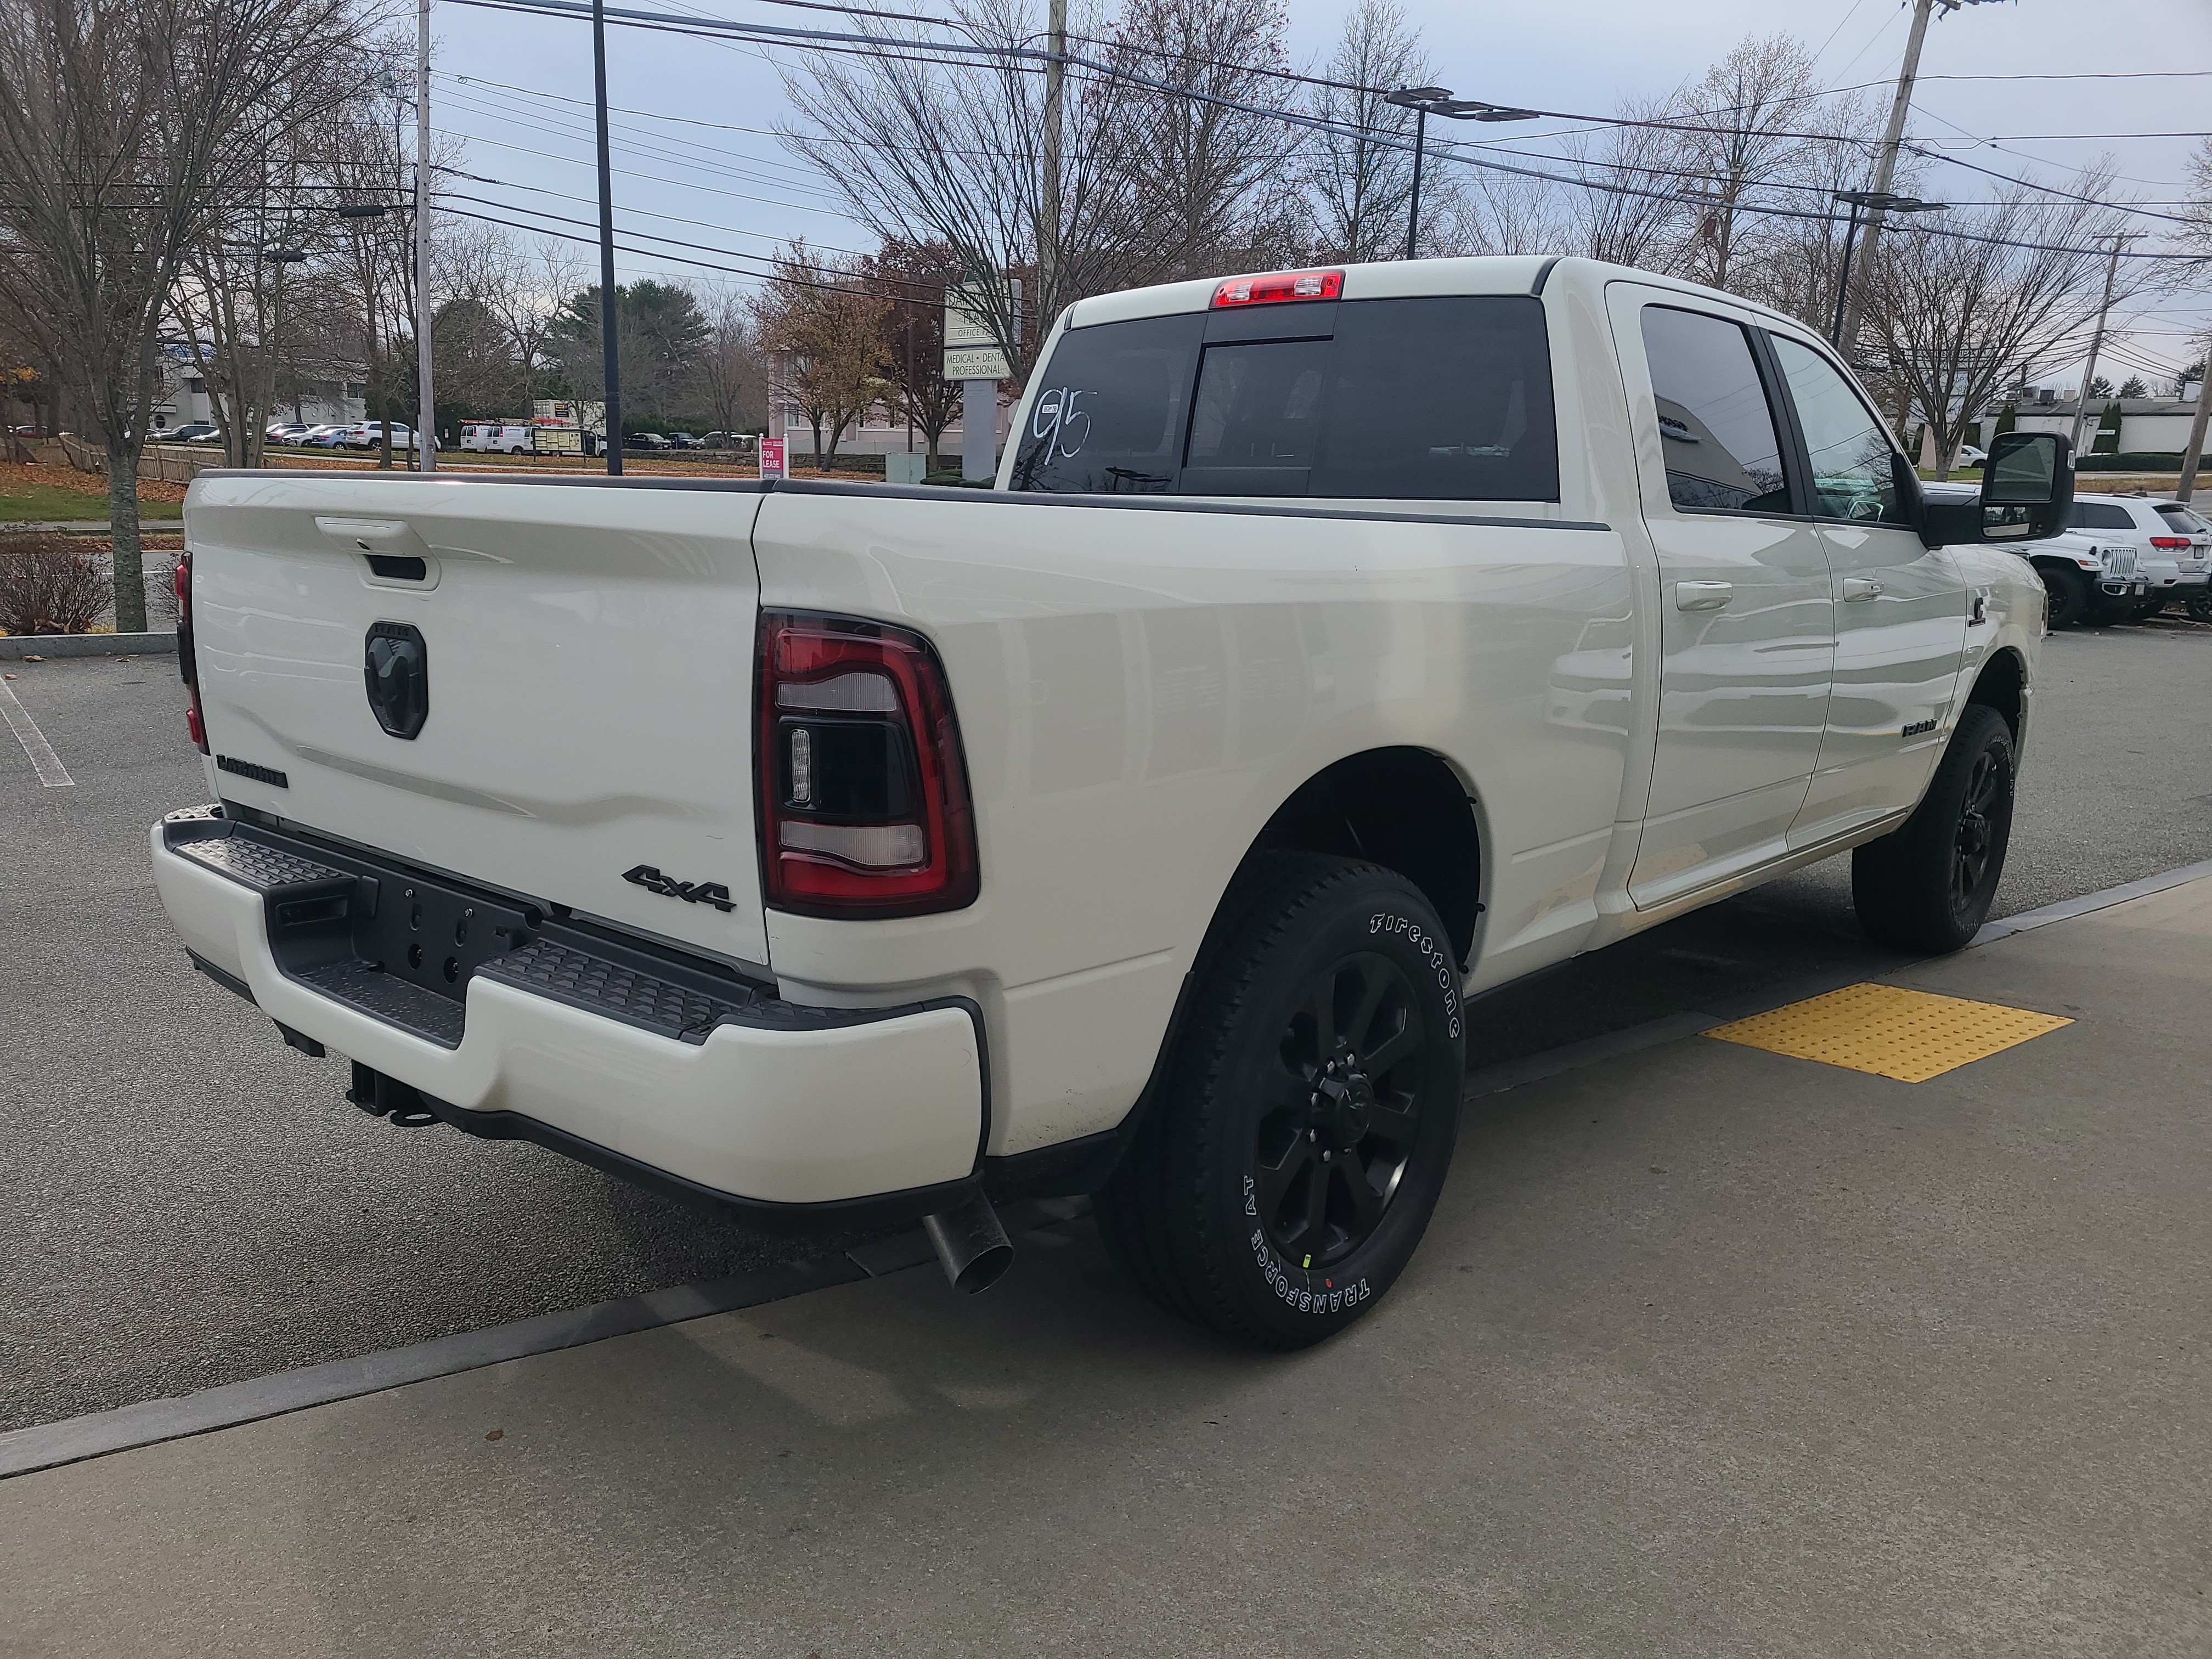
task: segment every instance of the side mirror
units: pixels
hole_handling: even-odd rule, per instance
[[[1983,487],[1978,500],[1960,502],[1927,501],[1921,514],[1922,539],[1929,547],[1970,542],[2022,542],[2054,537],[2064,528],[2073,501],[2075,473],[2070,439],[2057,434],[2009,432],[1996,437],[1983,468]]]

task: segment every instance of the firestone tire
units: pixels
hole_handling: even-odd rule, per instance
[[[1965,710],[1921,805],[1898,830],[1854,850],[1852,869],[1853,901],[1863,929],[1875,940],[1899,950],[1935,954],[1954,951],[1970,942],[1987,916],[2002,873],[2013,813],[2015,765],[2013,734],[2003,719],[1991,708],[1972,704]]]
[[[1308,854],[1264,855],[1233,887],[1200,963],[1198,988],[1170,1054],[1164,1090],[1095,1208],[1109,1250],[1144,1291],[1162,1305],[1238,1341],[1282,1351],[1304,1347],[1334,1335],[1363,1316],[1405,1269],[1434,1211],[1455,1140],[1466,1042],[1460,971],[1433,907],[1404,877],[1370,864]]]

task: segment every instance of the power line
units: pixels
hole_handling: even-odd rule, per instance
[[[858,55],[963,66],[981,59],[1039,61],[1053,55],[1023,46],[920,41],[730,21],[695,26],[666,14],[609,9],[606,18],[621,25],[688,34],[765,35],[769,44],[789,45],[805,51],[839,50],[838,43],[860,42],[871,49]],[[1365,137],[1386,148],[1411,149],[1399,136],[1170,85],[1066,53],[1062,61],[1091,74],[1323,132]],[[1464,154],[1461,145],[1437,145],[1438,153],[1469,165],[1609,193],[1701,206],[1711,205],[1705,198],[1565,178]],[[580,18],[586,13],[578,0],[452,0],[460,5]],[[2098,250],[2025,241],[1917,224],[1915,233],[2038,251],[2086,254]],[[1614,125],[1687,131],[1734,132],[1735,129],[1705,128],[1631,118],[1593,118],[1540,110],[1558,118],[1608,120]],[[1841,216],[1738,203],[1735,210],[1840,223]],[[2122,257],[2171,263],[2205,264],[2204,256],[2130,252]],[[914,55],[945,52],[969,54],[952,60]],[[1777,133],[1773,136],[1832,138],[1832,135]]]

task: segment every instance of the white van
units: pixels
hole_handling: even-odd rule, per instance
[[[534,448],[532,427],[526,422],[483,422],[465,423],[462,429],[461,450],[514,454],[531,453]]]

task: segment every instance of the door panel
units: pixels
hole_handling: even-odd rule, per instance
[[[1794,844],[1811,844],[1916,803],[1942,751],[1964,643],[1969,598],[1948,556],[1923,546],[1897,495],[1887,432],[1839,371],[1810,345],[1776,334],[1771,340],[1808,460],[1810,489],[1835,586],[1836,661],[1826,729],[1808,795],[1790,835]]]
[[[1744,326],[1732,319],[1678,308],[1670,296],[1621,285],[1613,289],[1614,323],[1635,422],[1645,519],[1661,562],[1661,701],[1653,777],[1630,894],[1640,907],[1662,903],[1778,855],[1805,799],[1826,717],[1835,645],[1826,551],[1810,520],[1796,515],[1782,461],[1782,431]]]

